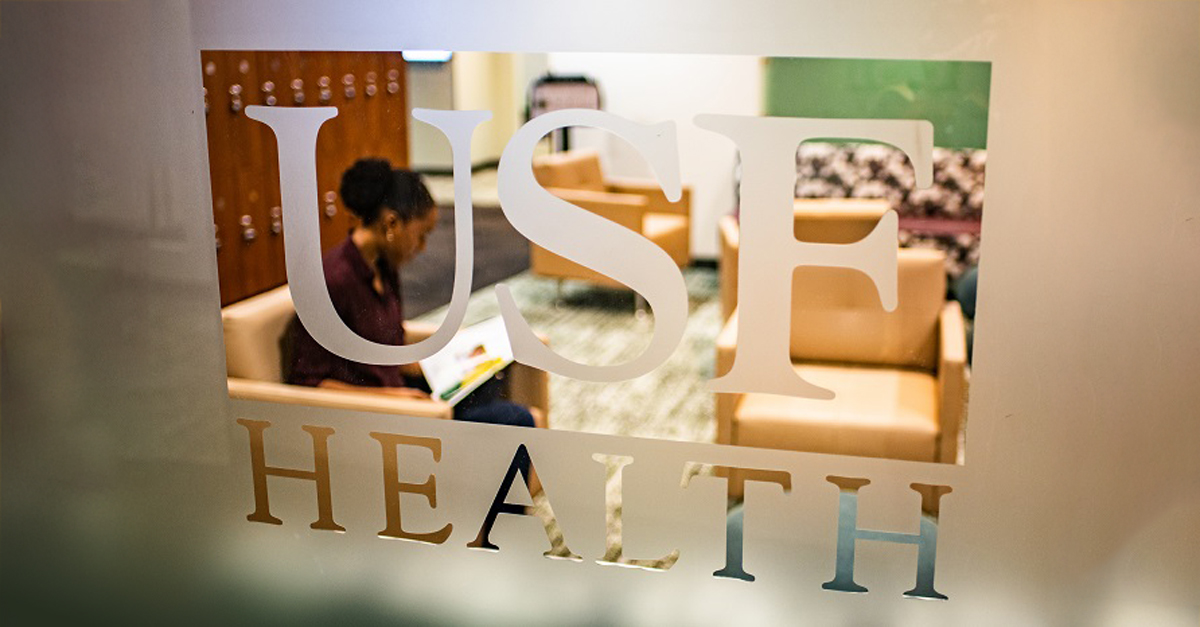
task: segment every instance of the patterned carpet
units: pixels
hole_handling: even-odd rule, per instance
[[[455,219],[452,205],[440,206],[438,226],[428,235],[426,250],[401,268],[401,282],[405,314],[410,317],[416,318],[446,305],[451,298],[455,268]],[[473,244],[474,260],[472,278],[472,291],[478,291],[497,282],[521,273],[530,267],[528,241],[515,230],[498,208],[476,206],[473,215]]]
[[[715,268],[688,268],[683,271],[689,295],[689,316],[683,340],[668,362],[643,377],[620,383],[591,383],[550,375],[550,428],[607,434],[704,442],[711,442],[715,433],[714,396],[702,386],[713,374],[716,336],[721,326]],[[652,330],[652,315],[637,316],[633,292],[566,281],[558,298],[556,281],[522,273],[503,281],[511,287],[515,300],[533,329],[549,338],[551,347],[568,358],[590,364],[616,364],[639,354],[649,341]],[[620,537],[620,482],[616,480],[616,464],[608,465],[607,502],[618,505],[607,513],[608,550],[603,561],[654,570],[669,568],[679,558],[677,553],[662,560],[631,560],[623,558]],[[534,514],[541,519],[551,543],[551,554],[565,558],[569,553],[546,499],[539,494],[534,500]],[[465,324],[470,325],[500,314],[493,289],[487,287],[472,294]],[[425,322],[439,322],[444,316],[444,306],[416,319]],[[694,470],[708,475],[712,469],[697,466]]]
[[[716,270],[705,268],[687,268],[684,273],[689,295],[689,316],[684,338],[671,358],[653,372],[633,380],[617,383],[588,383],[551,374],[551,428],[606,434],[710,442],[715,434],[713,396],[702,385],[712,377],[715,339],[720,325]],[[631,291],[602,288],[579,282],[564,282],[561,299],[556,298],[556,281],[521,273],[505,281],[533,329],[549,338],[551,346],[565,357],[588,364],[616,364],[638,355],[648,343],[653,329],[652,315],[636,316],[634,295]],[[498,315],[498,305],[491,287],[474,292],[468,310],[467,325]],[[444,315],[444,306],[416,319],[423,321],[439,322]]]

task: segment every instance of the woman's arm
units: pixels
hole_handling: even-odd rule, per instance
[[[398,367],[402,375],[407,379],[422,379],[425,378],[418,362],[414,362],[412,363],[398,365]]]
[[[402,387],[376,387],[362,386],[346,383],[342,381],[333,379],[324,379],[319,383],[317,387],[336,390],[359,391],[394,396],[426,400],[431,398],[429,394],[419,389]]]

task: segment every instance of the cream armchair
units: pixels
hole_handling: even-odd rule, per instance
[[[870,233],[883,215],[890,207],[889,201],[881,199],[794,199],[794,234],[798,240],[815,243],[850,243],[858,241]],[[727,320],[736,307],[738,278],[738,252],[740,242],[738,220],[732,216],[724,216],[719,221],[720,256],[719,277],[719,294],[723,321]]]
[[[939,251],[901,248],[898,252],[898,307],[891,313],[883,311],[873,282],[858,271],[836,268],[800,268],[795,275],[790,353],[794,370],[808,381],[833,390],[838,395],[833,401],[762,394],[716,394],[717,443],[766,448],[954,464],[957,458],[959,430],[964,416],[967,393],[965,336],[961,311],[957,302],[945,302],[944,255]],[[717,339],[717,373],[725,373],[731,368],[737,344],[737,314],[736,309]]]
[[[663,249],[680,268],[690,263],[690,207],[691,189],[685,186],[680,201],[670,203],[655,182],[606,180],[602,172],[598,154],[590,152],[567,152],[540,157],[533,163],[533,172],[539,183],[556,196],[643,235]],[[576,279],[612,287],[625,287],[619,282],[575,263],[535,245],[531,245],[531,273],[558,279]]]
[[[452,418],[452,407],[439,400],[424,400],[394,397],[366,392],[335,390],[283,384],[283,340],[296,311],[286,285],[222,308],[222,315],[225,343],[229,393],[232,398],[447,419]],[[539,426],[547,426],[549,402],[548,374],[515,362],[505,373],[509,399],[530,408]],[[437,329],[428,325],[405,323],[406,334],[411,341],[418,341],[432,334]]]

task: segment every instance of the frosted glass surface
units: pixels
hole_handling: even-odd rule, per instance
[[[0,607],[7,622],[502,623],[1033,625],[1197,625],[1200,582],[1200,439],[1199,336],[1192,327],[1200,299],[1200,65],[1196,64],[1200,7],[1194,2],[992,2],[988,1],[660,3],[438,2],[4,2],[0,27],[0,303],[0,397],[4,401],[0,433]],[[514,52],[620,52],[988,61],[993,65],[988,140],[987,238],[971,391],[970,463],[957,467],[354,414],[227,400],[207,172],[199,51],[204,49],[361,50],[439,49]],[[840,495],[827,476],[869,478],[857,495],[860,528],[916,534],[922,518],[912,482],[952,486],[940,503],[936,585],[947,601],[906,600],[918,566],[914,546],[859,540],[854,578],[871,592],[853,595],[821,588],[834,577]],[[266,420],[267,464],[305,468],[311,464],[312,440],[300,425],[331,427],[332,511],[346,532],[311,530],[317,506],[312,482],[271,478],[271,509],[284,525],[254,524],[247,429],[237,419]],[[575,560],[547,559],[547,536],[534,518],[501,514],[490,535],[499,552],[468,549],[520,444],[526,444]],[[401,451],[401,482],[437,474],[438,508],[405,493],[405,524],[419,531],[454,525],[446,543],[434,545],[385,538],[380,445],[371,432],[439,438],[440,462],[418,447]],[[789,471],[792,489],[753,482],[746,497],[744,564],[754,583],[712,576],[725,564],[725,486],[713,476],[680,483],[692,463]],[[657,558],[678,549],[679,560],[665,573],[600,564],[605,551],[604,467],[592,455],[624,455],[623,529],[626,558]]]

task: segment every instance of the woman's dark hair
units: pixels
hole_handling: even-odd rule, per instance
[[[423,217],[433,208],[434,202],[430,193],[417,174],[408,170],[394,169],[385,158],[366,158],[359,160],[343,174],[340,187],[340,194],[345,206],[367,226],[377,221],[382,209],[386,207],[395,211],[403,222]]]

